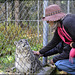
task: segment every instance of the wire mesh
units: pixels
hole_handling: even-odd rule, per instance
[[[25,0],[0,0],[0,74],[6,72],[12,72],[10,73],[16,72],[16,70],[12,70],[12,67],[14,67],[15,59],[15,52],[16,48],[14,44],[14,41],[22,39],[27,39],[31,47],[31,49],[36,51],[41,49],[43,46],[43,23],[41,19],[43,16],[43,0],[39,1],[41,0],[37,1],[39,0],[29,0],[31,1]],[[65,0],[67,1],[61,0],[47,0],[49,1],[48,4],[48,5],[56,3],[56,4],[60,5],[63,11],[63,12],[67,13],[68,9],[68,7],[69,7],[69,12],[74,14],[75,12],[74,7],[75,9],[75,2],[74,0],[70,0],[70,6],[68,6],[67,7],[67,2],[69,1]],[[48,41],[50,41],[52,38],[53,34],[51,33],[51,29],[49,25],[48,37]]]

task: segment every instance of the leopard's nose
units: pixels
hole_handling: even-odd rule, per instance
[[[25,44],[22,46],[25,47]]]

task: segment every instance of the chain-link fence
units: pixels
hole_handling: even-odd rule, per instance
[[[41,19],[42,18],[44,13],[43,10],[45,10],[43,6],[45,5],[44,0],[29,0],[31,1],[25,0],[0,0],[0,73],[5,72],[15,72],[15,70],[13,71],[11,70],[13,66],[14,68],[15,58],[15,52],[16,48],[14,44],[14,41],[17,41],[21,39],[27,39],[31,47],[31,49],[36,51],[41,49],[43,46],[43,41],[46,39],[43,39],[44,32],[43,31],[43,23]],[[63,12],[68,13],[73,13],[74,15],[75,11],[75,1],[73,0],[67,0],[69,1],[65,0],[66,1],[62,0],[48,0],[48,5],[56,3],[56,4],[60,5],[63,11]],[[48,41],[50,41],[52,37],[51,30],[50,26],[48,26]]]

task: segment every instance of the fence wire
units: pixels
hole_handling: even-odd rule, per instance
[[[36,51],[39,50],[43,47],[43,23],[41,19],[43,16],[43,0],[29,0],[31,1],[25,0],[0,0],[0,74],[5,73],[3,72],[8,72],[12,73],[16,72],[15,68],[13,71],[12,69],[15,65],[14,66],[15,60],[15,52],[16,48],[14,44],[14,41],[17,41],[21,39],[27,39],[31,47],[31,49]],[[56,3],[54,4],[56,4],[60,5],[63,11],[63,12],[68,13],[73,13],[74,15],[75,11],[75,1],[73,0],[69,0],[67,1],[68,0],[63,1],[65,0],[48,0],[48,5]],[[53,35],[51,32],[51,29],[49,25],[48,37],[47,35],[48,39],[48,41],[50,41]],[[68,1],[69,1],[69,5],[68,7],[68,3],[67,5]],[[41,57],[40,60],[42,59]]]

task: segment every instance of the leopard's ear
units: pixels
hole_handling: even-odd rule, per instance
[[[16,46],[17,42],[17,41],[15,41],[14,43]]]

